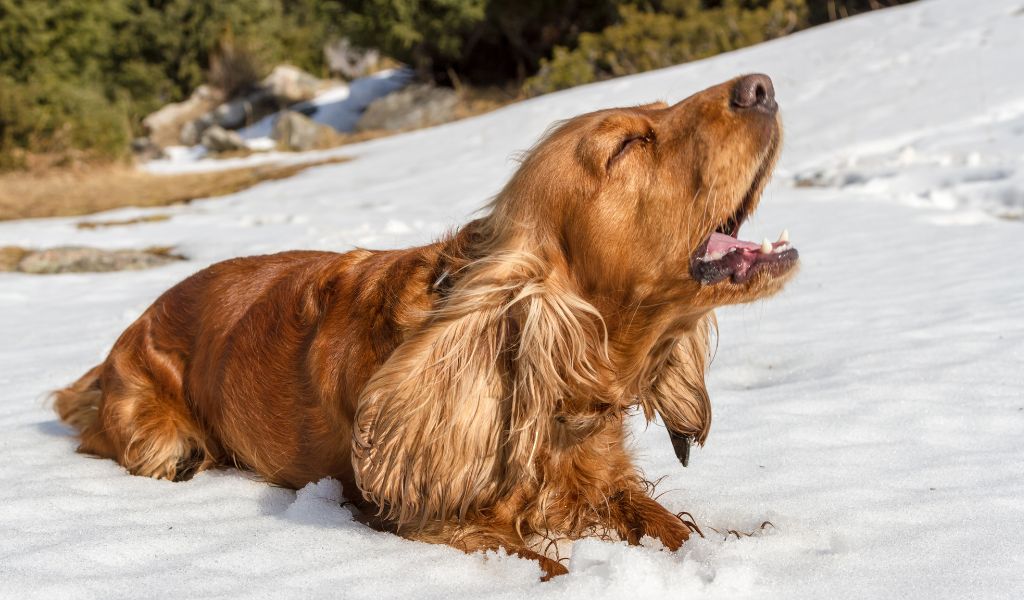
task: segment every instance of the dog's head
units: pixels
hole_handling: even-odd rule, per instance
[[[676,436],[703,442],[711,419],[704,377],[715,306],[759,299],[779,290],[792,273],[798,257],[785,240],[763,246],[737,240],[738,229],[757,205],[780,149],[781,131],[771,81],[764,75],[749,75],[708,89],[671,106],[658,104],[588,113],[561,124],[534,148],[493,203],[491,213],[463,230],[465,260],[424,326],[411,333],[363,389],[355,419],[353,457],[357,481],[366,497],[398,523],[460,517],[506,493],[522,481],[539,480],[539,457],[562,453],[623,415],[624,404],[640,402],[650,419],[656,411]]]
[[[593,112],[572,119],[558,126],[532,151],[496,202],[495,214],[516,223],[529,223],[535,236],[545,236],[562,250],[572,273],[584,290],[603,295],[627,292],[650,300],[675,303],[701,312],[719,305],[752,301],[777,292],[794,272],[798,254],[781,235],[779,241],[765,244],[741,241],[736,237],[745,219],[756,209],[779,152],[782,134],[772,82],[764,75],[746,75],[702,91],[670,107],[663,103]]]

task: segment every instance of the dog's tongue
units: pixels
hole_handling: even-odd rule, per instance
[[[706,252],[708,255],[715,256],[723,255],[736,248],[740,248],[755,251],[761,249],[761,244],[741,240],[725,234],[716,232],[711,235],[709,240]]]

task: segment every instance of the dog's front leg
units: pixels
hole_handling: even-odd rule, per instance
[[[525,543],[511,525],[501,526],[495,523],[467,523],[457,524],[431,523],[413,532],[399,532],[403,537],[424,542],[449,545],[467,553],[482,551],[503,549],[509,554],[537,562],[542,570],[541,581],[547,581],[556,576],[568,573],[568,569],[559,562],[527,548]]]
[[[616,493],[609,500],[609,524],[628,544],[637,545],[644,535],[659,539],[666,548],[675,551],[686,541],[692,532],[700,533],[696,526],[687,525],[681,518],[669,511],[650,497],[641,489],[631,488]]]

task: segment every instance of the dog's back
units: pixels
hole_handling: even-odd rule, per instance
[[[396,252],[293,252],[229,260],[204,269],[165,292],[117,340],[106,360],[70,386],[55,393],[55,408],[62,420],[80,431],[82,452],[115,459],[134,474],[175,480],[188,478],[198,470],[222,464],[249,467],[269,481],[295,488],[328,475],[350,483],[351,424],[358,393],[372,373],[432,305],[430,278],[438,268],[440,244]]]

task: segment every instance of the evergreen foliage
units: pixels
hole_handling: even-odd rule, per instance
[[[527,92],[535,94],[549,92],[595,81],[664,67],[699,59],[778,37],[809,25],[807,4],[805,0],[657,0],[648,2],[638,2],[622,6],[617,23],[599,32],[582,34],[574,48],[557,46],[550,59],[543,60],[538,73],[526,82]]]
[[[211,82],[229,94],[243,91],[282,61],[324,76],[323,44],[343,35],[416,67],[423,76],[443,83],[455,79],[471,83],[524,82],[529,93],[540,93],[692,60],[777,37],[806,26],[905,0],[477,0],[0,0],[0,169],[18,165],[27,152],[114,159],[127,155],[131,137],[138,134],[142,117],[166,103],[183,100],[202,82]]]
[[[116,159],[127,154],[131,137],[137,133],[142,117],[166,103],[184,99],[211,74],[231,83],[232,91],[246,87],[277,62],[286,60],[317,72],[322,69],[321,47],[330,27],[319,18],[321,8],[331,3],[299,0],[0,0],[0,168],[17,166],[24,151]]]

